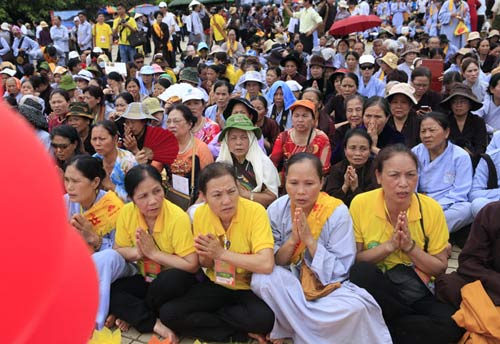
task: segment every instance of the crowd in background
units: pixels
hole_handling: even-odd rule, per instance
[[[130,12],[118,3],[110,25],[105,14],[78,13],[70,30],[56,16],[31,27],[21,20],[0,25],[0,70],[5,101],[29,122],[62,175],[69,221],[89,245],[99,277],[100,301],[95,328],[106,326],[157,333],[175,343],[181,335],[212,341],[247,341],[281,343],[288,337],[296,343],[450,343],[478,332],[476,327],[500,320],[480,318],[488,311],[465,302],[500,306],[499,226],[494,217],[500,206],[500,31],[500,1],[425,0],[380,2],[332,0],[234,7],[215,6],[208,8],[193,0],[186,11],[173,11],[162,1],[151,15]],[[331,27],[371,13],[381,19],[381,25],[339,37],[329,33]],[[456,273],[445,274],[452,242],[463,248]],[[464,285],[474,292],[459,294]]]

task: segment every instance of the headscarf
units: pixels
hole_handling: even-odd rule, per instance
[[[280,86],[281,88],[283,93],[284,101],[284,110],[288,110],[290,107],[296,100],[295,96],[289,87],[286,83],[286,82],[280,80],[275,82],[274,82],[266,94],[266,98],[269,104],[274,104],[274,95],[276,91]]]
[[[256,188],[253,189],[252,192],[261,192],[263,184],[274,194],[278,197],[278,188],[280,184],[280,178],[275,166],[267,155],[262,150],[258,145],[258,141],[255,135],[252,131],[246,131],[249,138],[249,149],[245,159],[251,163],[257,184]],[[219,155],[217,159],[218,162],[224,161],[233,164],[232,157],[227,142],[227,133],[221,143],[221,147]]]

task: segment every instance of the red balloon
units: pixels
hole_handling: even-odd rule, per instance
[[[79,235],[68,223],[62,197],[63,191],[55,165],[28,123],[0,100],[0,141],[2,165],[0,169],[1,198],[0,203],[0,224],[3,236],[0,242],[1,279],[0,290],[3,318],[1,322],[0,343],[86,343],[91,336],[94,325],[98,299],[97,276],[88,248]]]

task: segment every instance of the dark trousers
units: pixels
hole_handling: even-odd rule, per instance
[[[111,286],[110,305],[110,309],[109,313],[125,321],[142,333],[148,332],[152,332],[161,306],[172,299],[180,297],[196,282],[195,275],[178,269],[170,269],[161,272],[155,280],[151,283],[145,282],[143,275],[138,275],[122,278],[114,282]]]
[[[411,344],[415,343],[438,344],[457,342],[463,334],[464,330],[457,326],[451,317],[456,312],[452,306],[439,302],[429,291],[429,295],[409,305],[399,294],[397,288],[382,271],[373,264],[365,262],[359,262],[352,267],[350,273],[350,280],[370,293],[380,306],[385,320],[395,344]]]
[[[232,341],[248,341],[247,333],[255,333],[266,334],[270,332],[274,324],[274,314],[270,308],[250,290],[232,290],[216,284],[210,281],[206,281],[192,287],[183,297],[175,299],[163,305],[160,310],[160,320],[168,327],[180,335],[195,337],[207,341],[227,342]]]
[[[304,48],[302,49],[309,54],[313,53],[312,52],[313,46],[313,35],[307,36],[306,34],[302,33],[300,33],[300,40],[303,44]]]

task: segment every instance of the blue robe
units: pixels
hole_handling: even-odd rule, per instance
[[[439,12],[439,21],[441,24],[441,30],[440,34],[443,34],[447,36],[451,44],[455,45],[459,49],[465,46],[466,42],[466,34],[455,36],[454,32],[459,22],[459,20],[455,18],[450,18],[453,13],[457,14],[463,18],[466,25],[470,31],[470,18],[469,7],[466,2],[462,1],[461,0],[457,7],[456,1],[452,7],[452,11],[449,10],[449,0],[444,2]]]
[[[408,7],[405,3],[401,2],[395,2],[391,3],[392,23],[393,26],[396,27],[397,33],[400,34],[401,32],[401,27],[403,26],[404,20],[404,13],[408,13]]]
[[[365,85],[361,76],[359,84],[358,93],[368,98],[372,97],[373,96],[377,96],[384,97],[385,95],[385,82],[381,81],[378,79],[372,76],[369,81],[368,84]]]
[[[472,212],[475,217],[483,207],[489,203],[500,200],[500,188],[487,189],[487,185],[489,174],[489,170],[485,160],[481,158],[476,168],[471,191],[469,195],[470,200],[472,203]],[[498,148],[489,152],[488,153],[496,167],[497,173],[497,182],[500,186],[500,150]]]
[[[447,147],[441,155],[431,161],[429,151],[422,143],[414,147],[412,150],[417,156],[419,161],[419,180],[417,190],[435,199],[443,208],[450,232],[455,231],[471,223],[472,219],[471,205],[468,196],[472,186],[473,170],[472,163],[469,154],[460,147],[448,142]]]
[[[490,135],[497,130],[500,130],[500,106],[498,106],[494,103],[492,95],[486,95],[483,100],[483,107],[473,113],[484,119],[486,124],[487,131]]]

